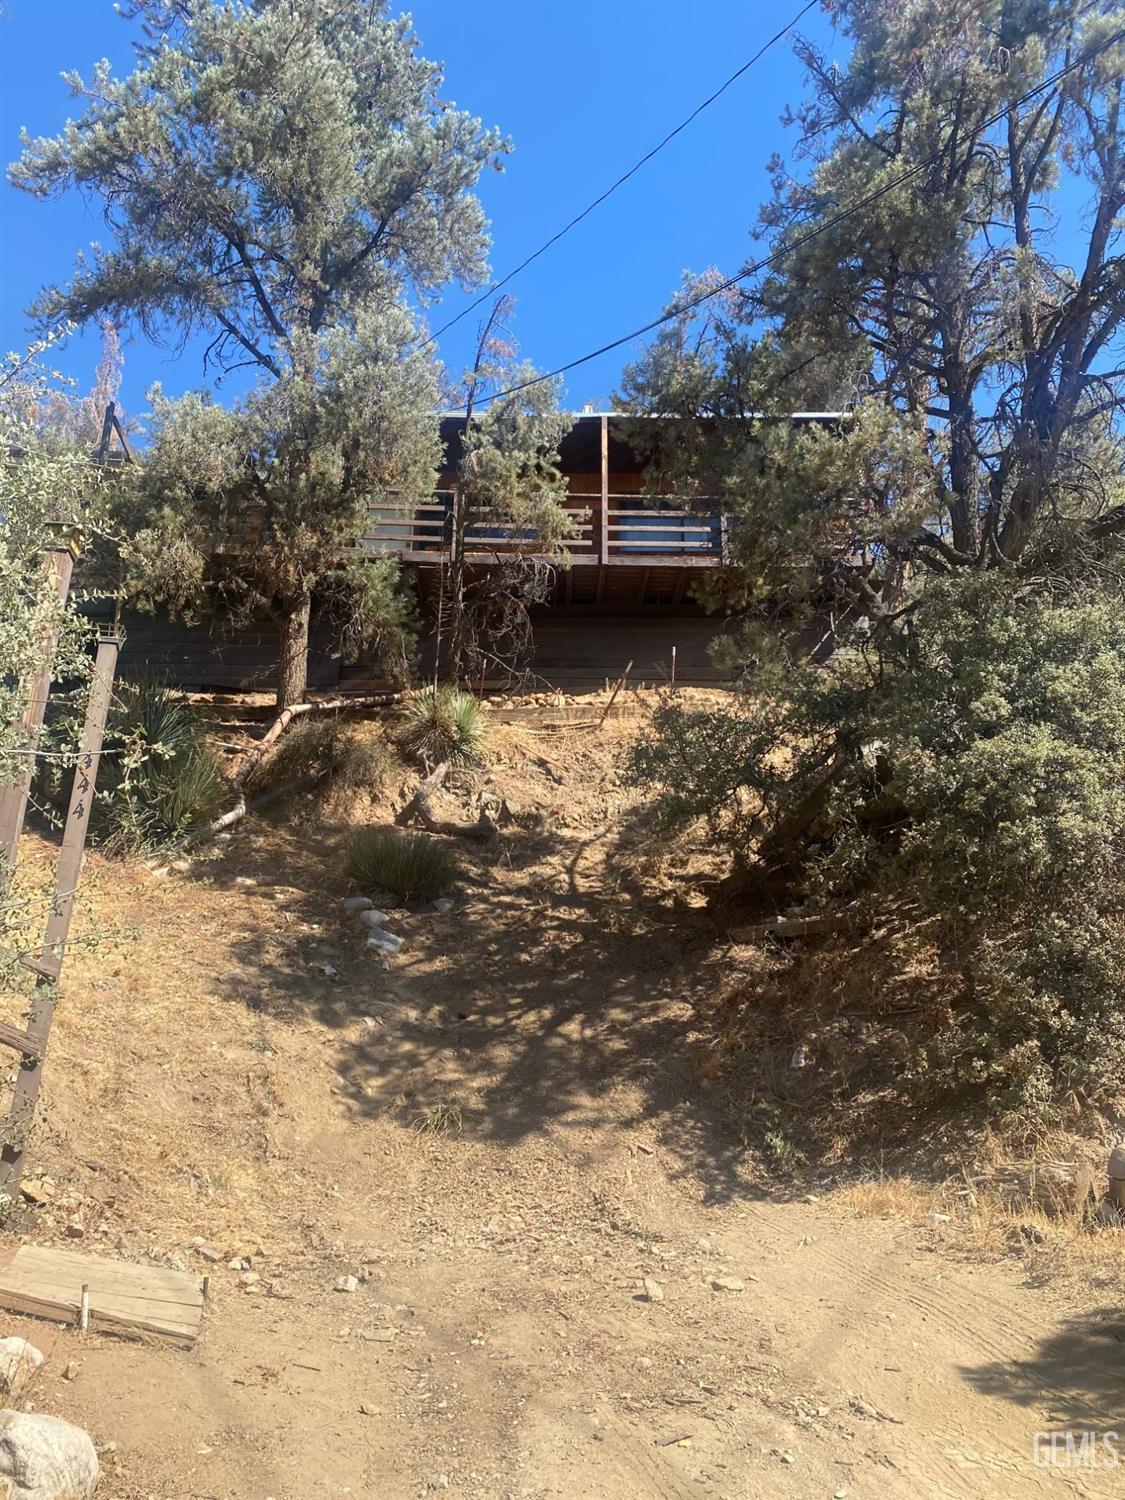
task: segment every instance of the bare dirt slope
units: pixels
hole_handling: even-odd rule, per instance
[[[1066,1305],[1060,1292],[1034,1288],[1016,1263],[953,1260],[915,1228],[843,1215],[816,1175],[785,1193],[756,1175],[713,1106],[694,1060],[693,1001],[714,985],[721,956],[696,916],[621,890],[607,858],[616,792],[612,737],[575,733],[562,742],[512,730],[502,738],[496,785],[542,810],[545,827],[506,832],[497,851],[475,854],[457,910],[398,920],[408,944],[388,968],[340,909],[339,827],[254,824],[186,876],[94,862],[87,931],[120,928],[107,949],[73,958],[50,1065],[48,1112],[33,1155],[48,1174],[32,1236],[45,1240],[82,1230],[81,1246],[131,1258],[177,1259],[212,1278],[214,1297],[199,1347],[189,1354],[5,1320],[51,1355],[31,1402],[86,1425],[105,1452],[105,1497],[216,1500],[419,1497],[437,1491],[480,1499],[650,1500],[989,1497],[1120,1494],[1122,1470],[1051,1476],[1032,1465],[1033,1434],[1040,1428],[1124,1428],[1125,1321],[1119,1305]],[[332,1289],[348,1273],[361,1278],[354,1293]]]

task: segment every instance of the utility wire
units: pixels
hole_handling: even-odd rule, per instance
[[[910,181],[936,163],[945,152],[939,150],[822,223],[696,297],[675,305],[662,315],[598,348],[555,369],[502,390],[475,398],[477,407],[510,396],[563,375],[625,345],[667,323],[765,269],[833,228],[860,210]],[[1053,87],[1069,74],[1125,38],[1124,27],[986,119],[979,128],[986,130],[1041,93]]]
[[[809,0],[800,11],[717,89],[610,186],[543,244],[456,315],[444,324],[418,346],[419,351],[427,347],[506,285],[574,228],[638,172],[765,55],[774,45],[788,34],[804,16],[818,4],[820,0]]]

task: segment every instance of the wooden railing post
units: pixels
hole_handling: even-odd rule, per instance
[[[608,415],[602,414],[600,421],[600,453],[601,499],[599,514],[599,536],[598,540],[599,560],[602,566],[607,564],[609,552],[609,452]]]

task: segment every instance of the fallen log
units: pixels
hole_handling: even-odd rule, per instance
[[[239,788],[243,786],[267,753],[281,736],[295,717],[332,710],[351,710],[365,708],[390,706],[403,700],[404,694],[400,692],[357,696],[337,696],[329,699],[315,700],[290,706],[279,714],[264,736],[249,750],[232,778],[233,785]]]
[[[206,841],[229,828],[248,814],[294,791],[302,789],[309,784],[310,778],[306,776],[298,778],[283,785],[269,790],[249,802],[243,794],[234,807],[217,817],[209,823],[190,830],[172,845],[166,847],[163,853],[168,856],[182,853]],[[167,872],[168,863],[156,867],[156,874]]]
[[[482,811],[476,821],[462,822],[442,817],[435,809],[431,800],[434,794],[444,782],[449,769],[448,762],[442,762],[424,779],[409,802],[396,817],[396,823],[403,826],[417,819],[429,832],[451,836],[487,838],[495,834],[497,829],[493,820]]]
[[[728,936],[733,943],[756,943],[767,937],[793,940],[833,934],[847,930],[854,925],[855,915],[849,912],[837,912],[802,915],[782,916],[755,923],[728,927]]]

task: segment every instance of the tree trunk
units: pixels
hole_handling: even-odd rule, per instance
[[[276,703],[279,710],[283,710],[303,701],[307,693],[309,633],[311,597],[306,593],[292,601],[286,609],[274,611],[274,617],[278,632],[279,658]]]

